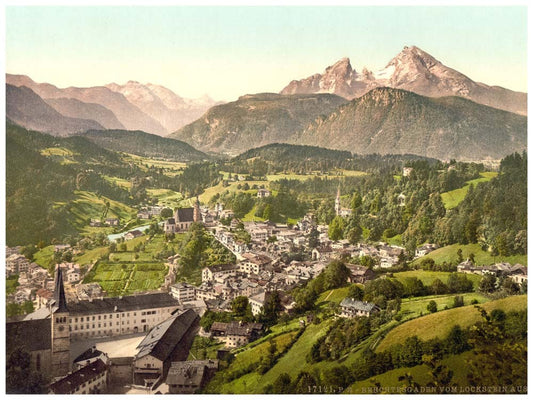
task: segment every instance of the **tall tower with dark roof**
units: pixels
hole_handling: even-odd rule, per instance
[[[59,377],[68,374],[70,367],[70,342],[69,319],[69,313],[67,305],[64,287],[63,283],[62,270],[58,265],[56,271],[55,284],[54,299],[51,316],[52,321],[51,325],[52,333],[51,341],[52,349],[52,376]]]

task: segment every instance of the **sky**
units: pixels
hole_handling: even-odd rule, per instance
[[[406,46],[415,45],[432,55],[444,64],[461,72],[476,81],[520,91],[527,91],[527,8],[523,6],[501,7],[470,6],[422,7],[361,6],[325,7],[321,6],[293,7],[212,7],[150,7],[146,6],[94,7],[8,6],[5,11],[6,27],[6,73],[29,75],[36,82],[49,82],[59,87],[103,85],[112,82],[122,84],[130,80],[164,85],[183,97],[194,98],[207,94],[217,100],[231,101],[246,93],[278,92],[292,80],[323,72],[325,68],[343,57],[349,57],[353,68],[360,72],[365,66],[374,72],[382,68]]]

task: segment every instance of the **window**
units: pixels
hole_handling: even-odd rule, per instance
[[[136,312],[134,312],[133,315],[136,316]]]
[[[41,368],[41,357],[40,353],[37,353],[36,358],[36,369],[39,371]]]
[[[78,322],[78,318],[76,316],[75,320],[76,324]]]
[[[84,322],[84,318],[82,316],[80,319],[80,322]]]
[[[98,320],[101,320],[101,315],[98,315]]]
[[[92,321],[95,321],[95,316],[92,316]]]
[[[104,315],[104,321],[107,317],[107,315]]]

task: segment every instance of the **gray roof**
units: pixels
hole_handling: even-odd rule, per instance
[[[194,220],[194,208],[190,207],[192,208],[178,208],[175,213],[176,222],[193,222]]]
[[[95,314],[130,311],[166,307],[178,306],[179,302],[167,293],[151,293],[149,294],[128,296],[98,299],[90,301],[82,301],[69,303],[69,311],[71,316],[91,314]]]
[[[342,300],[340,304],[341,307],[346,307],[367,312],[369,312],[373,310],[377,306],[373,303],[369,303],[357,300],[347,297]]]
[[[94,362],[76,371],[57,381],[50,385],[50,389],[56,394],[67,394],[76,389],[80,385],[91,380],[101,374],[106,368],[106,364],[101,360],[99,359]]]
[[[172,363],[168,373],[166,381],[167,385],[184,385],[196,387],[200,386],[205,375],[209,369],[218,369],[218,360],[189,360],[191,361],[173,362]]]
[[[153,328],[150,331],[137,347],[139,350],[135,358],[139,359],[149,354],[154,357],[162,361],[166,360],[185,335],[197,320],[198,316],[191,308],[180,313],[177,313],[168,319],[157,325]]]
[[[98,357],[104,353],[94,347],[92,347],[87,350],[75,358],[73,362],[75,363],[91,359],[92,358]]]

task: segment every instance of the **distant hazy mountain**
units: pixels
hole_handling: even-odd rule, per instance
[[[243,95],[236,101],[213,107],[206,112],[200,119],[182,128],[169,136],[184,141],[203,151],[221,152],[235,155],[248,149],[276,142],[287,142],[294,133],[304,128],[321,115],[325,116],[347,100],[338,96],[327,94],[286,96],[270,93]]]
[[[524,115],[527,115],[527,94],[498,87],[475,82],[463,74],[444,65],[429,54],[416,47],[406,47],[381,70],[374,73],[364,69],[360,73],[353,69],[348,58],[342,59],[333,65],[327,68],[323,74],[316,74],[304,79],[291,81],[280,93],[285,94],[333,93],[348,99],[359,97],[376,87],[388,87],[404,89],[426,96],[434,97],[451,96],[460,96],[485,105]]]
[[[58,98],[54,99],[46,99],[46,103],[53,107],[57,111],[67,117],[90,119],[94,120],[107,129],[124,129],[124,127],[112,112],[108,109],[98,104],[92,103],[87,103],[71,98]]]
[[[85,103],[96,103],[106,108],[111,111],[125,128],[129,130],[141,130],[152,133],[163,135],[167,133],[161,124],[132,104],[120,93],[115,92],[103,86],[84,88],[71,87],[62,89],[47,83],[36,83],[27,76],[6,74],[6,82],[15,86],[26,86],[30,88],[42,98],[46,100],[50,99],[67,98],[75,99]]]
[[[103,129],[102,125],[93,120],[67,117],[58,112],[28,87],[23,86],[19,87],[7,84],[6,87],[6,116],[9,120],[26,128],[32,130],[37,130],[43,132],[61,136],[82,132],[91,129]]]
[[[403,90],[387,88],[376,88],[361,97],[341,106],[328,116],[318,119],[305,129],[292,137],[291,143],[314,145],[349,151],[360,154],[378,153],[382,154],[393,153],[397,154],[408,153],[441,159],[475,160],[489,158],[498,159],[513,152],[527,149],[527,117],[481,105],[460,97],[430,98]]]
[[[161,124],[165,128],[168,133],[172,132],[193,121],[199,117],[208,109],[218,103],[207,96],[196,100],[185,99],[177,95],[169,89],[159,85],[149,84],[144,85],[135,81],[130,81],[123,85],[112,83],[105,86],[115,92],[123,94],[129,101]]]
[[[206,95],[197,99],[186,99],[179,96],[169,89],[159,85],[151,84],[144,85],[131,80],[124,85],[113,83],[103,86],[84,88],[71,87],[62,89],[48,83],[37,83],[27,76],[6,74],[6,83],[16,86],[25,86],[30,88],[59,112],[67,116],[95,120],[107,129],[117,129],[140,130],[160,135],[166,135],[197,119],[207,110],[218,103]]]
[[[99,146],[108,150],[118,151],[147,157],[162,158],[185,162],[188,161],[199,161],[211,158],[184,142],[174,139],[162,137],[144,132],[140,131],[110,130],[101,131],[91,130],[80,135],[95,143]]]

